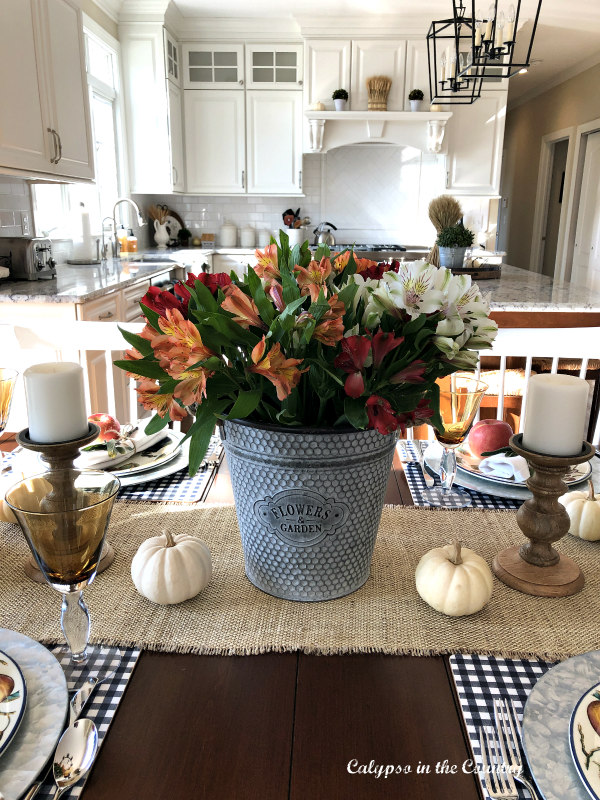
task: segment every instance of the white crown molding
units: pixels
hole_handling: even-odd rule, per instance
[[[123,0],[119,16],[119,23],[127,22],[142,21],[164,21],[165,13],[169,4],[170,0]]]
[[[93,0],[94,4],[115,23],[118,23],[122,0]]]
[[[267,27],[263,18],[187,18],[179,15],[175,32],[181,42],[201,39],[236,40],[274,41],[292,41],[301,42],[301,36],[299,26],[293,18],[277,18],[270,20]]]
[[[431,20],[421,16],[395,14],[386,16],[366,16],[356,17],[346,16],[341,23],[340,18],[335,16],[329,17],[300,16],[295,17],[303,37],[313,39],[322,38],[326,39],[347,38],[392,38],[396,37],[405,38],[417,37],[422,38],[426,36]]]
[[[563,71],[549,80],[540,85],[535,87],[521,95],[513,101],[509,99],[507,105],[507,111],[513,110],[528,102],[538,96],[595,66],[600,62],[600,51],[591,56]],[[517,75],[509,80],[517,80]]]

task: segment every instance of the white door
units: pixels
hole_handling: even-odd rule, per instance
[[[586,286],[590,290],[600,292],[600,131],[587,136],[585,156],[574,251],[572,282],[581,286]]]
[[[301,193],[302,179],[301,171],[302,165],[302,94],[296,91],[252,91],[247,92],[248,191],[257,194],[297,194]]]
[[[387,110],[394,111],[401,111],[404,107],[405,79],[406,41],[390,40],[361,40],[352,42],[352,73],[350,103],[351,110],[368,110],[368,93],[366,83],[368,78],[376,76],[388,76],[392,81],[387,100]]]
[[[187,175],[187,192],[207,194],[222,194],[245,193],[246,187],[244,97],[244,91],[185,90],[185,144]]]
[[[51,171],[53,167],[50,161],[54,154],[52,135],[46,129],[42,113],[34,37],[32,8],[30,0],[2,0],[2,21],[0,25],[0,73],[3,77],[0,81],[0,166],[45,172]]]
[[[58,136],[59,155],[54,171],[58,174],[67,176],[92,179],[94,175],[89,99],[85,66],[81,11],[72,0],[44,0],[43,5],[44,48],[47,52],[47,67],[52,78],[51,93],[51,117]]]
[[[182,94],[180,89],[173,83],[167,79],[167,86],[169,106],[169,129],[171,153],[171,165],[172,171],[173,191],[184,192],[184,159],[183,138],[182,115]]]
[[[341,88],[350,91],[350,69],[351,47],[350,41],[338,40],[319,40],[306,41],[305,58],[305,103],[308,107],[317,102],[322,102],[328,110],[334,108],[332,97],[334,91]]]
[[[421,111],[429,111],[430,100],[427,43],[423,38],[419,40],[410,40],[407,42],[406,61],[406,73],[404,99],[403,108],[407,111],[411,110],[408,98],[409,93],[415,89],[420,89],[424,95]]]
[[[301,89],[303,81],[303,45],[286,45],[246,44],[246,88],[263,89]]]
[[[447,122],[445,139],[448,148],[446,189],[455,194],[488,195],[499,195],[499,189],[503,139],[506,109],[506,93],[495,91],[481,92],[481,97],[471,105],[453,105],[453,115]]]

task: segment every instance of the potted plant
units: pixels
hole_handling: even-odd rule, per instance
[[[410,102],[411,111],[416,112],[420,110],[421,104],[424,98],[424,94],[422,90],[418,89],[413,89],[409,94],[408,98]]]
[[[345,106],[348,99],[348,92],[344,89],[339,88],[335,90],[332,95],[332,99],[334,100],[335,111],[341,111],[345,110]]]
[[[350,249],[334,254],[323,244],[312,254],[306,241],[290,249],[288,235],[280,230],[280,240],[256,251],[257,265],[243,276],[202,273],[174,286],[175,295],[152,286],[140,304],[148,324],[140,336],[122,331],[132,348],[117,365],[138,380],[138,397],[143,406],[156,412],[145,431],[153,432],[192,413],[196,417],[188,433],[191,474],[200,467],[216,422],[220,422],[231,475],[247,575],[256,586],[270,594],[292,600],[314,601],[339,597],[357,590],[367,579],[398,431],[424,421],[440,426],[436,378],[460,370],[476,368],[479,349],[489,347],[497,329],[476,286],[464,286],[465,277],[455,278],[424,262],[382,264],[355,257]]]
[[[466,248],[472,246],[474,239],[473,231],[466,229],[460,221],[458,224],[448,227],[442,229],[438,236],[436,243],[438,245],[440,262],[441,266],[449,268],[462,268],[464,261]]]
[[[182,247],[189,247],[190,239],[192,238],[192,234],[190,230],[184,227],[180,229],[177,235],[179,240],[179,242]]]

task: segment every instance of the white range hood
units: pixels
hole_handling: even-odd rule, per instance
[[[391,144],[414,147],[424,152],[441,153],[446,122],[452,116],[452,112],[349,111],[305,111],[310,133],[309,152],[323,152],[346,145],[364,143]]]

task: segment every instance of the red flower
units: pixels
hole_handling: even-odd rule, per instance
[[[150,286],[147,292],[143,297],[141,301],[144,305],[151,309],[163,317],[168,309],[176,309],[186,316],[187,314],[187,301],[182,301],[166,290],[162,290],[158,287]]]
[[[379,329],[372,339],[373,361],[374,366],[378,367],[386,355],[401,344],[404,340],[404,337],[400,337],[396,338],[392,333],[387,333],[380,329]]]
[[[434,412],[429,406],[428,401],[424,398],[422,398],[417,405],[413,413],[413,421],[415,425],[425,423],[433,416]]]
[[[187,287],[193,288],[196,280],[205,285],[214,296],[219,288],[223,289],[231,283],[231,278],[225,273],[221,273],[211,274],[204,272],[197,276],[192,273],[188,273],[187,280],[183,284],[180,280],[174,287],[175,293],[181,298],[186,310],[190,299],[190,293]]]
[[[338,355],[334,361],[334,366],[350,374],[349,375],[344,386],[346,394],[353,398],[357,398],[361,396],[365,388],[364,379],[362,371],[371,348],[371,342],[368,337],[355,335],[348,337],[342,339],[341,346],[342,352]]]
[[[366,402],[366,409],[369,421],[369,428],[373,428],[383,435],[388,434],[396,430],[400,426],[404,433],[404,426],[398,418],[390,404],[386,399],[376,395],[372,395]]]
[[[345,381],[344,388],[347,395],[355,399],[359,397],[363,394],[365,387],[364,380],[362,372],[357,371],[350,374]]]
[[[390,383],[394,384],[407,383],[417,384],[425,382],[424,374],[426,370],[426,364],[424,361],[417,359],[405,368],[394,375],[390,379]]]

